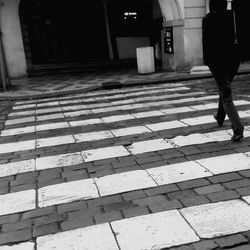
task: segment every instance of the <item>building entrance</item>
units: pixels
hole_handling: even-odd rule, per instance
[[[19,9],[26,59],[29,63],[34,65],[45,64],[68,63],[73,63],[77,62],[82,63],[93,61],[108,60],[108,54],[107,36],[105,26],[105,20],[103,6],[101,0],[74,0],[70,1],[62,0],[22,0]]]

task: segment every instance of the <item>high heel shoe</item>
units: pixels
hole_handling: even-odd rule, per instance
[[[224,120],[219,120],[217,114],[214,114],[213,116],[215,120],[216,120],[219,127],[222,127],[223,125]]]
[[[232,127],[234,134],[231,138],[231,139],[233,142],[237,142],[242,141],[240,140],[244,137],[243,136],[244,127],[236,129],[235,129]]]

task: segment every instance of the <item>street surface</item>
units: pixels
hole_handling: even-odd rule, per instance
[[[230,142],[232,132],[228,119],[222,127],[218,127],[213,117],[216,110],[218,97],[213,80],[209,79],[133,87],[110,90],[103,90],[51,98],[19,101],[2,101],[0,108],[2,125],[0,135],[0,250],[143,250],[148,249],[202,250],[223,249],[250,250],[250,75],[237,76],[233,84],[236,104],[245,126],[244,141],[237,143]]]

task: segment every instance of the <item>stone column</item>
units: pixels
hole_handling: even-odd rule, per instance
[[[173,51],[166,51],[166,36],[162,35],[162,55],[163,55],[162,59],[163,69],[170,70],[170,71],[175,70],[177,71],[185,68],[185,57],[184,36],[184,20],[174,20],[172,21],[167,21],[163,23],[163,29],[166,28],[171,27],[173,32]]]
[[[3,46],[4,50],[9,74],[12,78],[16,77],[20,77],[26,75],[26,66],[27,68],[25,56],[22,36],[20,24],[19,13],[19,4],[20,0],[2,0],[2,5],[0,11],[0,27],[2,32],[2,36]]]

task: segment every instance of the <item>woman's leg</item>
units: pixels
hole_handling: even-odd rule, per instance
[[[224,73],[218,72],[218,70],[212,69],[210,69],[214,77],[217,84],[219,90],[220,98],[221,98],[224,110],[226,113],[232,124],[234,131],[238,129],[243,129],[243,126],[240,120],[240,118],[232,99],[232,95],[231,82],[228,76]]]

